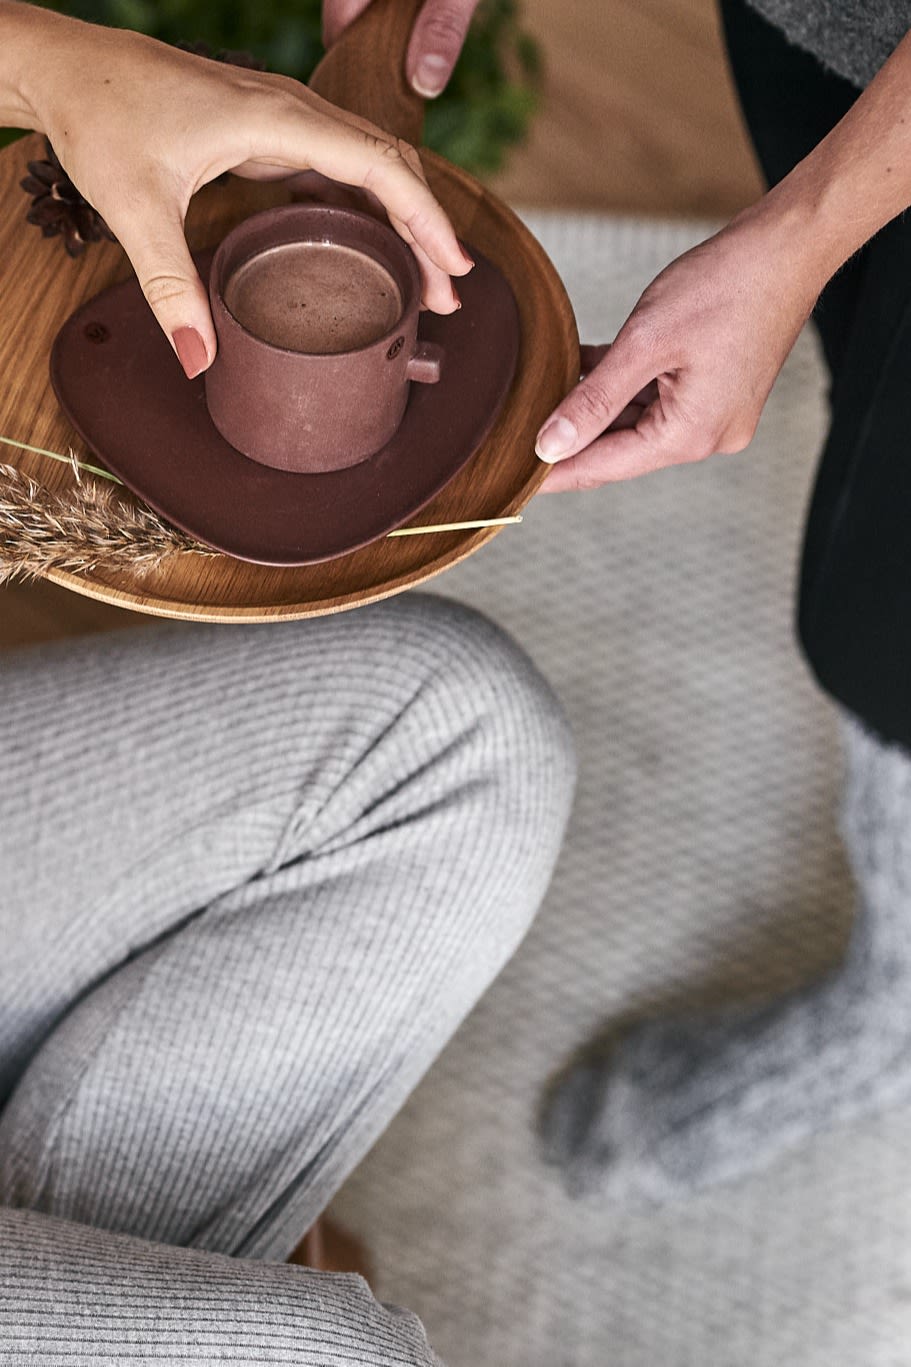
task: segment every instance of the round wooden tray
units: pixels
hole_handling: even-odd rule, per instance
[[[461,473],[412,520],[415,526],[517,514],[539,488],[548,470],[533,454],[534,437],[542,421],[579,376],[579,347],[573,313],[559,277],[539,244],[509,209],[467,173],[425,149],[421,153],[429,181],[463,238],[477,245],[508,278],[519,305],[522,333],[516,379],[493,431]],[[429,579],[479,549],[501,528],[386,538],[334,561],[296,569],[275,570],[220,556],[204,559],[189,555],[175,557],[150,575],[53,573],[49,578],[77,592],[144,613],[206,621],[259,622],[326,614],[385,597]],[[47,373],[50,349],[59,327],[80,303],[131,272],[129,263],[116,243],[91,244],[79,261],[70,260],[58,239],[45,239],[24,220],[29,201],[19,185],[28,160],[43,156],[42,139],[33,134],[0,153],[0,400],[0,437],[90,460],[92,455],[58,408]],[[315,72],[312,85],[321,94],[419,145],[424,107],[404,81],[404,55],[417,0],[375,0]],[[291,198],[283,186],[255,184],[232,177],[226,186],[208,186],[193,200],[186,231],[193,249],[217,244],[232,225],[259,209]],[[0,462],[16,466],[52,490],[68,488],[74,477],[66,465],[0,443]],[[505,534],[522,536],[521,527],[509,527]]]

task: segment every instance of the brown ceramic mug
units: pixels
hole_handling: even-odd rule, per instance
[[[366,213],[332,206],[293,204],[257,213],[230,232],[219,246],[211,266],[209,292],[218,343],[217,356],[205,376],[206,401],[214,425],[231,445],[255,461],[287,471],[317,473],[353,466],[385,446],[402,422],[411,382],[435,383],[439,378],[443,351],[436,345],[417,341],[421,286],[414,254],[391,228]]]

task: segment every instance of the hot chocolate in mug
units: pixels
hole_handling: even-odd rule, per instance
[[[364,212],[331,206],[293,204],[264,211],[244,221],[225,237],[214,256],[208,289],[218,342],[217,356],[205,376],[206,399],[212,421],[229,443],[255,461],[288,471],[316,473],[353,466],[383,448],[402,422],[411,382],[434,383],[440,378],[442,348],[417,341],[421,286],[417,264],[409,248],[390,227]]]

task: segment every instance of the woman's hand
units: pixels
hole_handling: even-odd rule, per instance
[[[772,385],[823,285],[798,241],[790,240],[779,221],[767,221],[761,211],[747,211],[720,233],[673,262],[649,286],[607,353],[559,406],[538,435],[538,456],[555,466],[543,487],[545,492],[595,488],[675,464],[700,460],[717,452],[739,452],[750,442]]]
[[[538,435],[537,453],[556,467],[543,486],[548,491],[594,487],[719,452],[741,451],[750,441],[771,386],[825,283],[862,244],[911,203],[911,36],[909,32],[837,126],[781,182],[719,234],[671,264],[646,291],[605,358],[556,410]],[[632,395],[653,380],[656,388],[629,428],[614,430]]]
[[[413,248],[422,272],[424,304],[442,314],[459,307],[449,276],[466,274],[471,266],[446,215],[426,185],[416,151],[362,119],[334,107],[291,78],[232,67],[193,55],[135,33],[90,25],[26,5],[0,3],[0,64],[16,69],[12,87],[32,116],[19,124],[45,132],[73,182],[107,222],[129,256],[147,300],[190,376],[205,370],[215,356],[216,342],[206,292],[193,264],[182,228],[192,194],[226,170],[254,179],[277,179],[310,169],[373,193],[385,207],[392,225]]]
[[[479,0],[425,0],[414,25],[406,58],[406,76],[415,91],[426,98],[434,98],[442,93],[453,71]],[[372,0],[323,0],[323,36],[326,47],[330,47],[349,24],[367,8]]]

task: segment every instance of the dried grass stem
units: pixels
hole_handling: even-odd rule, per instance
[[[171,525],[143,504],[126,502],[115,490],[83,477],[73,459],[76,487],[58,494],[11,466],[0,463],[0,582],[46,576],[51,571],[86,574],[107,569],[146,574],[158,568],[171,555],[190,553],[209,555],[214,553]]]

